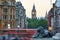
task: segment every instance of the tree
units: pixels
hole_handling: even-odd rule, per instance
[[[45,28],[47,25],[47,20],[43,19],[44,18],[39,19],[35,19],[27,18],[28,24],[28,28],[39,28],[37,27],[41,26]]]
[[[45,28],[48,24],[47,21],[48,20],[43,19],[40,19],[38,23],[40,27],[41,26]]]
[[[36,19],[31,19],[29,18],[27,19],[28,23],[28,28],[37,28],[38,24],[38,20]]]

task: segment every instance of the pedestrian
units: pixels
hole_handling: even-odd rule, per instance
[[[18,40],[17,36],[15,39],[12,40]]]
[[[52,35],[49,31],[48,33],[49,37],[52,37]]]
[[[2,40],[6,40],[6,38],[4,36]]]

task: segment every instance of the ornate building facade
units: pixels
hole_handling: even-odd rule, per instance
[[[16,27],[20,26],[18,27],[21,28],[27,28],[27,24],[26,15],[26,13],[25,15],[26,11],[22,5],[22,3],[20,2],[16,2]]]
[[[36,16],[36,12],[35,5],[33,5],[32,14],[32,19],[36,19],[37,17]]]
[[[15,0],[0,0],[0,29],[13,28],[15,25]],[[8,26],[9,26],[9,27],[8,28]]]

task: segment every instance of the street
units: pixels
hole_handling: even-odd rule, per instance
[[[54,40],[51,38],[33,38],[30,40]]]

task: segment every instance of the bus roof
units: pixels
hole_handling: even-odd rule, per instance
[[[18,28],[14,28],[12,29],[1,29],[4,30],[38,30],[36,29],[31,29],[25,28],[27,29]]]

